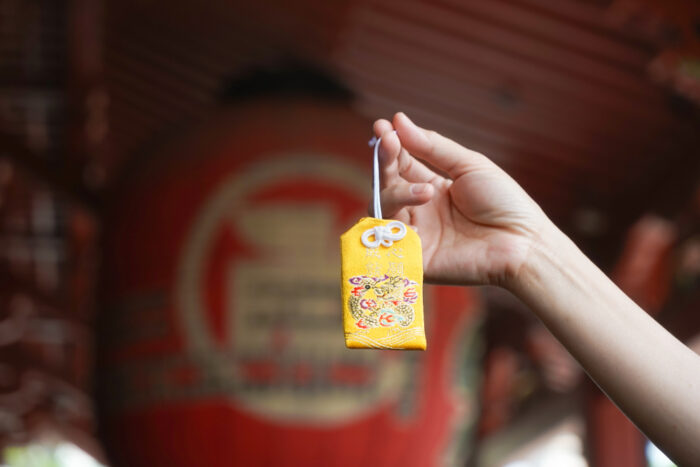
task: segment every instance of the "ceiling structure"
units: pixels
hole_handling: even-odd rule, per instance
[[[525,0],[435,0],[304,2],[226,2],[218,0],[167,3],[130,0],[106,2],[104,56],[106,85],[110,95],[110,142],[102,160],[106,183],[174,133],[191,126],[218,105],[217,93],[228,79],[257,66],[269,66],[290,56],[310,61],[329,71],[355,93],[357,109],[370,120],[404,110],[417,121],[491,157],[515,177],[556,220],[581,240],[612,245],[628,224],[649,206],[662,208],[682,200],[695,177],[696,120],[693,108],[650,78],[647,68],[657,54],[662,39],[612,15],[610,2]]]

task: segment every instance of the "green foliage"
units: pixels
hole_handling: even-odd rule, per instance
[[[32,444],[25,446],[19,446],[7,447],[3,452],[3,459],[5,464],[11,467],[63,467],[55,453],[55,447],[41,444]]]
[[[19,446],[12,446],[5,448],[2,452],[2,467],[105,467],[85,452],[71,443],[64,442],[54,443],[45,443],[35,442],[35,443]]]

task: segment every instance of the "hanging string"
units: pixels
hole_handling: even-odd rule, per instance
[[[379,151],[381,140],[383,138],[374,136],[369,142],[370,147],[374,146],[373,167],[373,207],[374,217],[378,219],[382,219],[382,215],[380,195],[379,161]],[[397,133],[395,129],[392,133]]]
[[[406,227],[401,221],[393,221],[384,226],[377,226],[364,232],[361,238],[362,243],[369,248],[376,248],[380,245],[390,247],[394,242],[402,239],[406,234]],[[376,136],[369,141],[369,145],[374,147],[373,168],[373,213],[375,218],[382,219],[380,192],[379,163],[379,149],[381,141],[381,137],[377,138]]]

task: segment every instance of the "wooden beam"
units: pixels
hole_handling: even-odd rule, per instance
[[[643,81],[627,67],[622,67],[581,54],[566,47],[526,35],[519,31],[483,22],[466,14],[411,0],[390,0],[391,3],[383,2],[370,12],[374,16],[380,14],[426,27],[440,30],[443,34],[488,50],[495,55],[519,61],[542,68],[554,75],[579,81],[585,81],[603,88],[614,89],[621,95],[631,99],[642,98],[646,101],[653,101],[658,98],[650,85]]]
[[[345,54],[341,67],[352,74],[361,93],[367,80],[376,81],[382,80],[400,87],[413,87],[419,92],[429,93],[439,90],[439,95],[448,96],[454,105],[477,112],[479,116],[473,124],[487,126],[492,122],[512,130],[504,130],[517,138],[522,134],[531,135],[572,148],[558,156],[564,158],[579,154],[584,154],[580,161],[589,165],[599,164],[606,154],[614,153],[618,155],[612,163],[606,160],[607,170],[621,171],[627,169],[628,159],[636,159],[647,153],[649,142],[660,128],[649,128],[645,134],[640,135],[638,127],[625,123],[611,130],[610,120],[602,119],[593,109],[582,106],[574,113],[563,101],[561,108],[556,111],[544,108],[529,100],[527,89],[523,90],[521,95],[514,95],[512,104],[500,102],[496,84],[492,82],[491,87],[473,86],[467,79],[463,80],[430,68],[421,66],[412,66],[410,58],[376,55],[369,51],[355,54],[349,51]]]
[[[428,53],[444,56],[455,62],[469,64],[475,67],[484,67],[498,72],[503,76],[530,83],[534,82],[542,86],[595,103],[602,106],[630,110],[642,115],[658,113],[659,106],[652,106],[650,101],[622,93],[612,92],[614,88],[607,89],[581,76],[577,76],[554,69],[547,69],[522,57],[506,53],[501,50],[492,48],[477,41],[469,40],[423,25],[419,19],[404,19],[388,13],[369,11],[365,11],[357,21],[363,28],[369,27],[428,51]],[[351,36],[346,39],[347,44],[355,39]],[[362,28],[356,34],[363,35]]]

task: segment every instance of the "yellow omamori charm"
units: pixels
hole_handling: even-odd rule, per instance
[[[341,236],[341,249],[342,263],[341,284],[345,340],[347,348],[413,349],[426,350],[423,313],[423,278],[421,242],[417,233],[399,221],[365,217]]]

